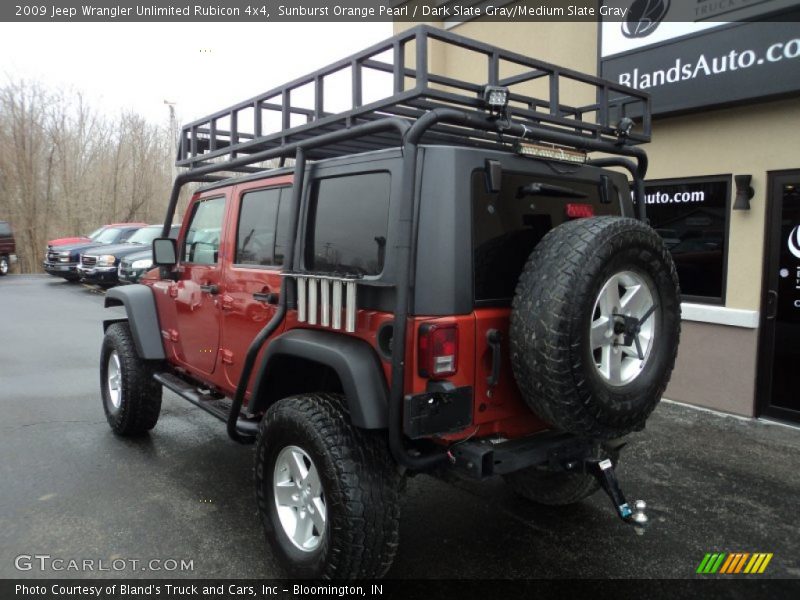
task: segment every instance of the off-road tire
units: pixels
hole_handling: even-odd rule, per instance
[[[101,350],[100,374],[101,392],[105,414],[109,424],[114,432],[123,436],[138,435],[150,430],[156,425],[160,413],[162,398],[162,386],[152,378],[156,364],[151,361],[146,361],[138,356],[128,322],[118,322],[110,325],[106,331]],[[121,374],[119,381],[120,399],[117,407],[113,403],[108,381],[109,361],[114,351],[119,359]]]
[[[533,412],[560,430],[597,439],[612,439],[641,428],[659,401],[668,382],[676,359],[680,329],[680,295],[675,267],[670,255],[658,234],[648,226],[634,219],[615,217],[595,217],[567,222],[551,230],[533,251],[519,280],[512,306],[510,340],[512,365],[517,383],[526,402]],[[595,365],[589,335],[596,300],[604,283],[613,275],[623,271],[636,272],[652,284],[653,298],[659,309],[654,313],[655,333],[651,350],[640,372],[626,385],[612,385],[603,379]]]
[[[566,506],[574,504],[592,495],[600,489],[600,484],[594,476],[581,472],[556,472],[534,467],[529,467],[504,476],[504,480],[512,489],[516,493],[527,500],[534,503],[549,506]],[[607,452],[601,451],[603,457],[611,457]],[[616,453],[611,460],[616,464]]]
[[[281,400],[270,407],[261,423],[255,457],[255,478],[258,507],[267,538],[278,560],[291,577],[335,579],[376,578],[384,575],[391,565],[398,547],[399,533],[399,493],[402,477],[390,454],[385,432],[361,430],[351,424],[346,404],[340,395],[319,393],[299,395]],[[317,548],[311,551],[300,551],[290,541],[278,518],[273,486],[274,469],[279,453],[288,446],[298,446],[312,459],[320,476],[327,510],[326,531]]]
[[[7,275],[10,269],[10,265],[9,258],[4,255],[0,255],[0,276],[4,276]]]

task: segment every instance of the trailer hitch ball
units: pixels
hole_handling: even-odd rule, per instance
[[[637,500],[634,504],[634,510],[630,518],[633,523],[637,525],[643,526],[647,524],[648,518],[645,512],[646,506],[646,502],[643,500]]]
[[[632,509],[626,500],[617,479],[612,461],[608,459],[589,458],[585,462],[586,471],[594,476],[611,500],[619,517],[627,523],[634,525],[637,534],[642,534],[649,519],[645,513],[646,503],[642,500],[635,501]]]

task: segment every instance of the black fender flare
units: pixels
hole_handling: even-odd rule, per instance
[[[266,394],[262,393],[262,386],[267,386],[270,365],[278,357],[296,357],[306,359],[329,367],[337,373],[347,400],[352,423],[356,426],[365,429],[383,429],[388,427],[388,389],[381,364],[376,352],[368,343],[353,337],[337,333],[304,329],[293,329],[270,341],[263,356],[252,391],[252,401],[248,407],[248,414],[255,414],[267,408]]]
[[[141,358],[148,360],[164,360],[166,356],[164,349],[155,301],[152,290],[147,286],[140,284],[130,285],[112,288],[106,293],[104,307],[124,306],[137,352]],[[123,319],[104,319],[104,332],[111,323],[122,321]]]

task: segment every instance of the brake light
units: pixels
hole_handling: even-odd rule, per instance
[[[457,372],[458,352],[458,331],[456,323],[444,324],[429,324],[422,324],[419,330],[418,353],[418,370],[420,376],[432,379],[438,379],[451,376]]]
[[[566,216],[569,218],[580,218],[593,217],[595,213],[593,205],[582,203],[566,203]]]

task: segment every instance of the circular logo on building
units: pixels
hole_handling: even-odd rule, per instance
[[[623,35],[628,38],[642,38],[651,34],[664,19],[669,9],[670,4],[670,0],[634,0],[631,5],[626,18],[621,27]]]
[[[788,248],[791,254],[796,258],[800,259],[800,225],[793,228],[789,236],[788,241]]]

